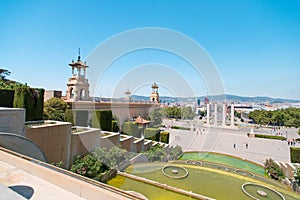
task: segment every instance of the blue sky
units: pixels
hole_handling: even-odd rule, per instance
[[[28,1],[14,0],[10,1],[0,0],[0,68],[6,68],[12,72],[10,78],[34,87],[61,90],[65,93],[67,80],[72,73],[68,65],[76,57],[79,46],[83,60],[101,43],[114,35],[127,30],[145,27],[157,27],[171,29],[182,33],[193,39],[203,47],[215,64],[222,78],[226,93],[247,96],[265,96],[300,99],[300,89],[299,85],[300,69],[300,1],[254,0],[205,0],[176,0],[141,0],[115,1],[111,0],[99,1],[60,1],[52,0]],[[159,63],[173,67],[175,71],[182,75],[192,86],[196,95],[204,95],[208,92],[204,82],[190,70],[191,66],[180,58],[165,52],[154,50],[145,50],[123,56],[112,65],[114,65],[102,80],[101,85],[101,91],[97,91],[96,95],[107,96],[112,96],[113,88],[125,73],[144,63]],[[137,94],[147,95],[149,88],[146,84],[145,89],[129,88]],[[170,95],[172,88],[165,86],[160,91],[161,95]],[[150,74],[155,82],[155,73]]]

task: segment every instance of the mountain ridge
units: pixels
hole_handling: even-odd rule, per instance
[[[260,103],[299,103],[300,101],[300,100],[291,99],[283,98],[277,98],[265,96],[257,96],[253,97],[241,96],[237,95],[225,94],[225,96],[223,95],[202,96],[192,97],[178,97],[164,96],[160,96],[161,103],[162,102],[192,102],[197,100],[195,99],[200,99],[201,102],[203,102],[207,96],[210,101],[221,101],[225,99],[227,101],[231,101],[241,103],[251,102]],[[136,95],[132,95],[132,100],[139,101],[149,101],[149,96]]]

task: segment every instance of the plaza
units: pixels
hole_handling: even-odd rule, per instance
[[[174,146],[178,145],[182,146],[184,152],[194,151],[209,152],[213,152],[231,155],[255,162],[262,165],[266,159],[271,158],[277,161],[284,162],[290,162],[290,147],[286,141],[258,138],[251,138],[246,135],[253,129],[248,127],[242,128],[233,128],[228,127],[224,128],[211,126],[212,127],[206,127],[201,124],[199,120],[193,123],[193,121],[184,121],[164,120],[166,127],[177,126],[194,128],[197,130],[182,130],[166,128],[169,133],[170,131],[170,145]],[[297,138],[297,129],[288,128],[290,129],[283,129],[282,132],[288,132],[288,139]],[[267,134],[272,134],[271,129],[263,128],[258,129],[254,129],[254,133]],[[295,147],[300,147],[299,143],[296,143]],[[245,145],[248,144],[248,149]],[[236,148],[233,147],[235,143]]]

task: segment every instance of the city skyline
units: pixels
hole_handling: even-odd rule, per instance
[[[267,96],[279,98],[300,99],[300,89],[297,85],[297,79],[300,74],[300,61],[297,57],[300,52],[299,28],[300,15],[297,11],[300,7],[300,3],[296,1],[232,1],[228,2],[218,1],[189,1],[185,2],[177,1],[130,1],[125,3],[121,1],[88,1],[83,4],[78,1],[0,1],[0,23],[3,28],[0,34],[1,67],[13,72],[9,78],[29,85],[33,87],[41,87],[47,90],[61,90],[65,94],[67,81],[71,74],[71,70],[68,65],[72,59],[77,59],[79,46],[82,60],[86,60],[96,47],[111,37],[125,31],[145,27],[157,27],[173,30],[186,35],[202,46],[213,61],[222,79],[226,94],[231,94],[243,96]],[[149,63],[157,63],[171,68],[192,86],[196,96],[206,95],[208,91],[203,80],[194,74],[190,64],[181,58],[170,53],[151,49],[143,49],[121,57],[112,64],[102,82],[106,86],[99,92],[95,92],[96,96],[113,96],[113,89],[125,74],[138,66],[142,66]],[[130,88],[130,84],[124,86],[138,95],[149,95],[150,81],[137,88]],[[164,96],[172,94],[172,88],[163,84],[159,91]],[[152,73],[153,83],[157,72]],[[87,78],[92,76],[87,69]]]

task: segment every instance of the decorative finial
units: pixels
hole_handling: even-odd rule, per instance
[[[81,57],[80,56],[80,48],[79,46],[78,53],[78,60],[79,62]]]

